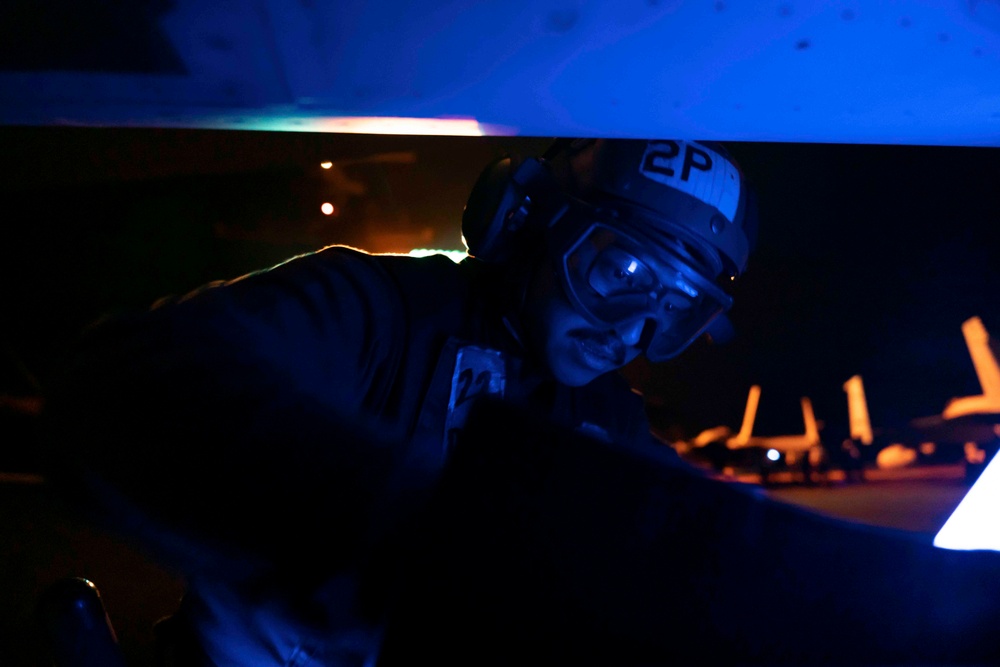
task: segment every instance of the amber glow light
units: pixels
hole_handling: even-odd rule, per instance
[[[321,205],[321,210],[323,214],[328,216],[333,214],[335,210],[334,205],[328,202],[326,202]]]

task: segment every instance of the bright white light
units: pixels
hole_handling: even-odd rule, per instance
[[[320,164],[321,168],[325,169],[329,169],[332,168],[333,164],[331,161],[325,161]]]
[[[233,127],[238,122],[240,129],[267,131],[412,135],[472,136],[517,136],[521,133],[517,127],[478,122],[475,118],[445,117],[441,118],[387,117],[268,115],[259,117],[250,114],[246,115],[207,118],[196,123],[200,127],[224,129]]]
[[[773,462],[777,462],[780,458],[780,452],[777,450],[772,448],[767,451],[766,455],[769,460]]]
[[[333,117],[312,119],[305,123],[314,131],[349,133],[403,135],[484,136],[484,130],[474,118],[418,118],[396,117]]]
[[[410,250],[407,254],[414,257],[424,257],[439,254],[445,255],[457,263],[460,262],[469,256],[467,251],[420,248]]]
[[[334,213],[335,209],[334,205],[328,202],[326,202],[321,205],[321,211],[326,215],[331,215]]]
[[[628,273],[634,273],[636,270],[638,265],[636,260],[632,260],[627,270]]]
[[[969,550],[986,549],[1000,551],[1000,522],[997,517],[1000,506],[1000,456],[994,456],[971,488],[934,538],[933,544],[937,547],[956,550]]]

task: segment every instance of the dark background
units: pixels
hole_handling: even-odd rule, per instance
[[[185,291],[209,280],[234,277],[333,242],[379,251],[424,247],[461,249],[459,222],[466,195],[483,165],[504,153],[538,154],[551,140],[543,137],[497,138],[421,137],[116,128],[0,127],[0,191],[4,235],[0,245],[0,395],[39,394],[66,356],[79,328],[106,312],[144,306],[162,295]],[[980,392],[959,328],[964,319],[979,314],[989,330],[1000,333],[1000,148],[744,143],[727,145],[759,192],[761,218],[759,248],[738,288],[732,318],[738,337],[724,347],[699,341],[680,359],[656,366],[639,361],[625,373],[646,394],[655,428],[679,438],[722,423],[738,428],[750,383],[763,387],[757,433],[802,432],[798,397],[811,396],[818,416],[831,431],[846,428],[846,402],[841,386],[852,374],[862,374],[875,425],[940,412],[948,398]],[[324,200],[336,204],[337,215],[326,217],[318,209]],[[336,162],[333,170],[319,168],[323,159]]]

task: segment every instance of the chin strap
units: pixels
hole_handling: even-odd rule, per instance
[[[541,252],[522,252],[513,257],[502,269],[499,298],[502,304],[500,311],[503,324],[505,328],[522,351],[528,351],[523,330],[524,316],[528,298],[528,292],[533,274],[541,261],[546,261],[547,255]]]

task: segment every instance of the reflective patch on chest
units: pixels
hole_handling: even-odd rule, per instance
[[[506,384],[506,370],[505,357],[500,351],[472,346],[465,346],[458,349],[452,378],[445,432],[445,445],[449,446],[453,443],[455,435],[466,423],[469,411],[474,403],[474,399],[489,395],[503,398]]]

